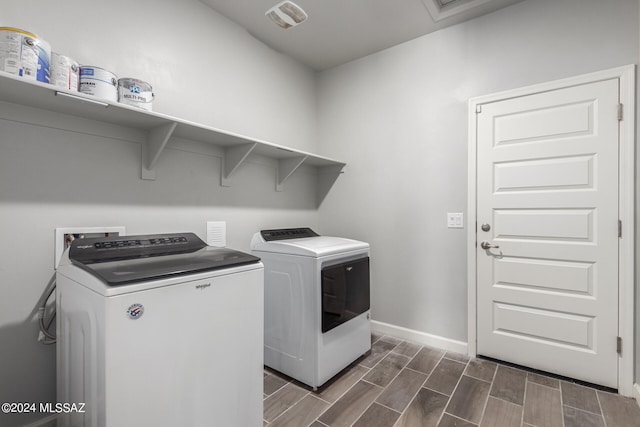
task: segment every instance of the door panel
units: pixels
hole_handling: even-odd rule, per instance
[[[592,349],[593,343],[593,317],[583,316],[549,310],[542,310],[531,307],[508,304],[494,303],[495,329],[497,333],[514,336],[516,338],[534,341],[539,341],[543,344],[553,344],[558,343],[565,346],[573,346],[586,349]]]
[[[477,224],[491,224],[490,232],[478,231],[476,240],[489,242],[500,247],[484,250],[477,244],[477,350],[479,354],[611,387],[617,388],[618,280],[618,79],[613,79],[484,104],[477,118]]]
[[[590,135],[594,133],[593,123],[594,109],[594,102],[591,100],[584,102],[566,105],[561,105],[539,109],[530,109],[509,113],[495,118],[496,130],[496,137],[494,142],[496,146],[506,144],[546,141],[551,137],[556,139]],[[559,116],[563,117],[562,121],[554,120]]]
[[[500,163],[494,165],[495,183],[495,192],[571,190],[580,188],[584,189],[593,188],[594,160],[593,156],[582,156],[578,157],[572,157]]]
[[[593,296],[594,282],[594,263],[562,261],[512,257],[495,260],[495,285],[507,287],[528,289],[559,293],[569,293]]]
[[[593,219],[595,212],[591,209],[563,209],[548,209],[514,210],[494,210],[494,220],[495,238],[516,239],[547,240],[551,239],[557,241],[586,241],[590,242],[594,241]]]

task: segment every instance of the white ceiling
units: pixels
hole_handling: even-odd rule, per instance
[[[255,37],[276,50],[296,59],[316,70],[324,70],[367,55],[457,23],[494,11],[523,0],[310,0],[291,0],[302,8],[309,16],[303,24],[284,30],[265,17],[265,12],[282,0],[199,0],[246,29]]]

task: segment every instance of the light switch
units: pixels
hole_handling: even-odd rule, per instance
[[[447,224],[448,228],[464,228],[463,215],[463,213],[447,213]]]

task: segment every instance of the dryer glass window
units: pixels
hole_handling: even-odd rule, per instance
[[[322,269],[322,333],[326,332],[369,310],[370,304],[369,257],[327,267]]]

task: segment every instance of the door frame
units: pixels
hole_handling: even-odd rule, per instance
[[[477,131],[477,110],[481,105],[537,93],[617,78],[620,82],[620,102],[623,106],[623,118],[619,123],[619,218],[622,222],[622,234],[618,241],[619,245],[619,305],[618,332],[623,341],[622,352],[618,358],[618,393],[625,396],[633,396],[634,370],[634,310],[635,210],[635,64],[620,67],[549,82],[515,89],[469,99],[468,156],[468,196],[467,215],[469,219],[467,237],[468,307],[468,354],[474,358],[477,354],[477,272],[476,249],[477,219]]]

